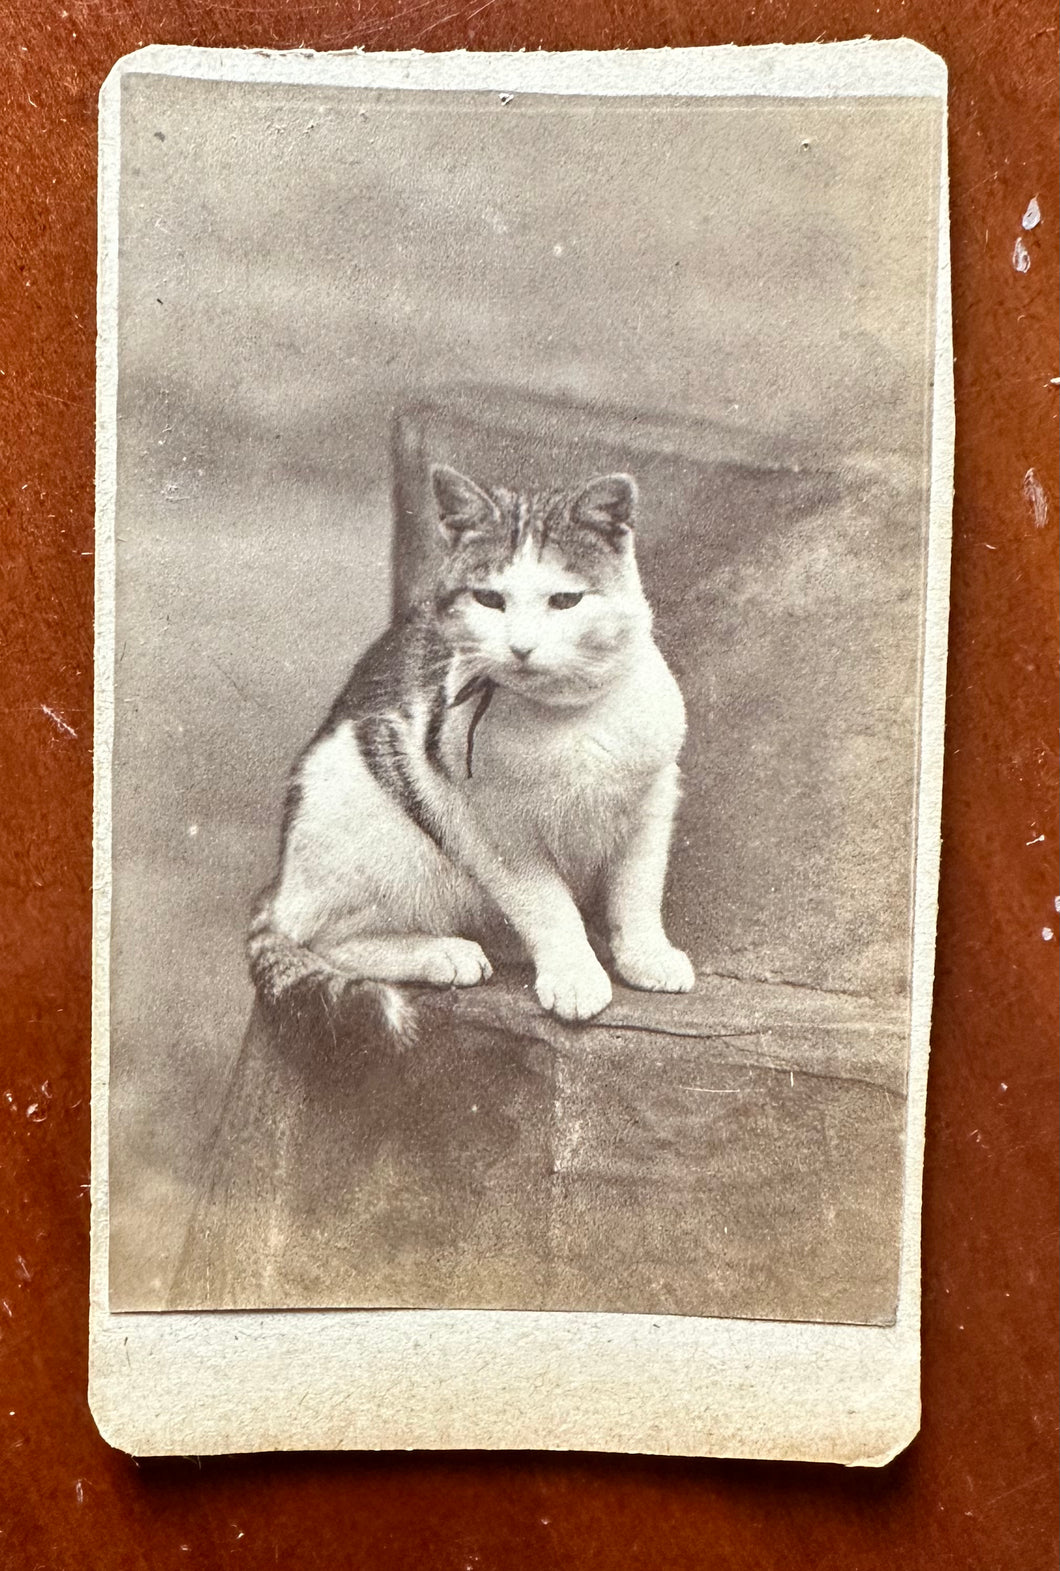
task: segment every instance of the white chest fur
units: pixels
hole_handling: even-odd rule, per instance
[[[466,743],[471,714],[459,709],[446,729],[444,752],[453,777],[496,843],[515,849],[528,843],[547,849],[562,869],[578,882],[597,868],[627,831],[630,817],[659,771],[675,762],[685,733],[684,708],[677,685],[654,643],[646,639],[621,677],[584,707],[551,708],[499,686],[474,735],[469,779],[466,767]]]

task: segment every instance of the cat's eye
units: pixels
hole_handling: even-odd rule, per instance
[[[490,609],[501,611],[505,610],[505,599],[501,593],[486,589],[472,589],[472,597],[478,604]]]
[[[577,592],[559,592],[552,594],[549,598],[550,607],[561,610],[570,609],[577,605],[584,598],[584,591]]]

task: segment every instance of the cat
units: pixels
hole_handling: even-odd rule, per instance
[[[605,474],[574,491],[534,494],[482,486],[448,466],[434,466],[431,479],[443,549],[434,594],[394,625],[366,652],[294,770],[289,787],[278,877],[262,897],[248,936],[248,962],[257,993],[267,1006],[296,1001],[315,989],[334,1002],[370,996],[396,1034],[415,1034],[411,1004],[397,983],[466,988],[487,981],[506,938],[533,965],[539,1005],[566,1022],[588,1021],[609,1005],[613,986],[587,935],[584,913],[598,911],[615,973],[633,988],[682,993],[694,985],[693,965],[664,933],[660,912],[679,785],[678,757],[686,730],[683,697],[652,636],[652,613],[641,584],[634,552],[635,481],[628,474]]]

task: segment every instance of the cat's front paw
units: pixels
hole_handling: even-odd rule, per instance
[[[548,963],[538,969],[535,981],[537,997],[543,1008],[566,1021],[585,1021],[596,1015],[612,1001],[611,981],[590,949],[583,954]]]
[[[423,981],[438,987],[470,987],[489,979],[492,974],[492,967],[481,947],[473,941],[455,937],[444,937],[431,942],[423,956]]]
[[[695,974],[689,957],[672,944],[662,934],[657,939],[614,947],[615,970],[630,987],[642,990],[678,993],[691,991],[695,981]]]

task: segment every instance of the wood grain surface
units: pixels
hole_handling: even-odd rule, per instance
[[[1056,688],[1057,115],[1055,9],[1044,0],[759,1],[561,0],[415,0],[244,0],[0,0],[0,460],[3,470],[0,637],[0,1022],[0,1566],[6,1571],[169,1571],[169,1567],[426,1568],[459,1571],[661,1568],[1047,1571],[1056,1564],[1056,938]],[[853,1474],[825,1467],[550,1455],[314,1455],[134,1463],[98,1438],[86,1404],[96,92],[115,58],[147,42],[266,47],[552,49],[808,41],[866,35],[915,37],[949,61],[958,444],[940,928],[926,1161],[923,1434],[885,1471]],[[1020,218],[1037,195],[1044,219],[1026,232]]]

